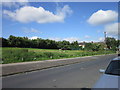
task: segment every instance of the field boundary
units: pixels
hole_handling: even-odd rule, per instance
[[[32,71],[45,69],[55,67],[67,65],[81,62],[85,61],[96,60],[96,58],[98,58],[100,56],[104,56],[106,55],[95,55],[93,56],[89,56],[79,57],[73,58],[59,59],[48,60],[40,61],[23,62],[19,63],[4,64],[2,64],[2,76],[6,76],[20,73],[30,72]],[[114,54],[109,54],[106,56],[110,55],[116,55]]]

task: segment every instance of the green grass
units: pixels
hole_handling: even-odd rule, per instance
[[[33,61],[38,61],[45,60],[54,59],[69,58],[77,57],[88,56],[97,55],[106,54],[110,54],[115,52],[111,51],[105,51],[107,52],[103,51],[100,51],[94,52],[78,50],[62,50],[46,49],[42,49],[26,48],[13,48],[9,47],[7,48],[2,48],[2,62],[3,64],[12,63],[22,62]]]

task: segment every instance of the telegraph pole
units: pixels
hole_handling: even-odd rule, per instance
[[[104,32],[104,41],[106,45],[106,32]]]
[[[104,37],[105,49],[105,55],[106,53],[107,46],[106,43],[106,32],[104,32]]]

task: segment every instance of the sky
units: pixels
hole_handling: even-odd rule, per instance
[[[27,3],[19,2],[5,2],[3,3],[2,4],[2,37],[7,38],[11,35],[23,37],[27,37],[30,39],[34,39],[38,38],[49,39],[57,41],[61,41],[64,40],[72,42],[75,41],[81,42],[86,41],[86,42],[93,41],[97,42],[99,41],[103,41],[104,39],[104,32],[107,32],[107,36],[118,38],[118,24],[119,24],[117,20],[118,16],[118,3],[116,2],[25,2]]]

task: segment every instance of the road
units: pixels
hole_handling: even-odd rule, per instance
[[[87,61],[75,64],[68,65],[64,66],[57,67],[41,70],[30,72],[15,75],[7,76],[2,78],[3,88],[89,88],[93,87],[93,86],[100,77],[102,75],[99,72],[99,70],[100,68],[105,69],[108,64],[110,60],[111,59],[115,57],[115,55],[109,55],[105,56],[94,56],[92,61]]]

